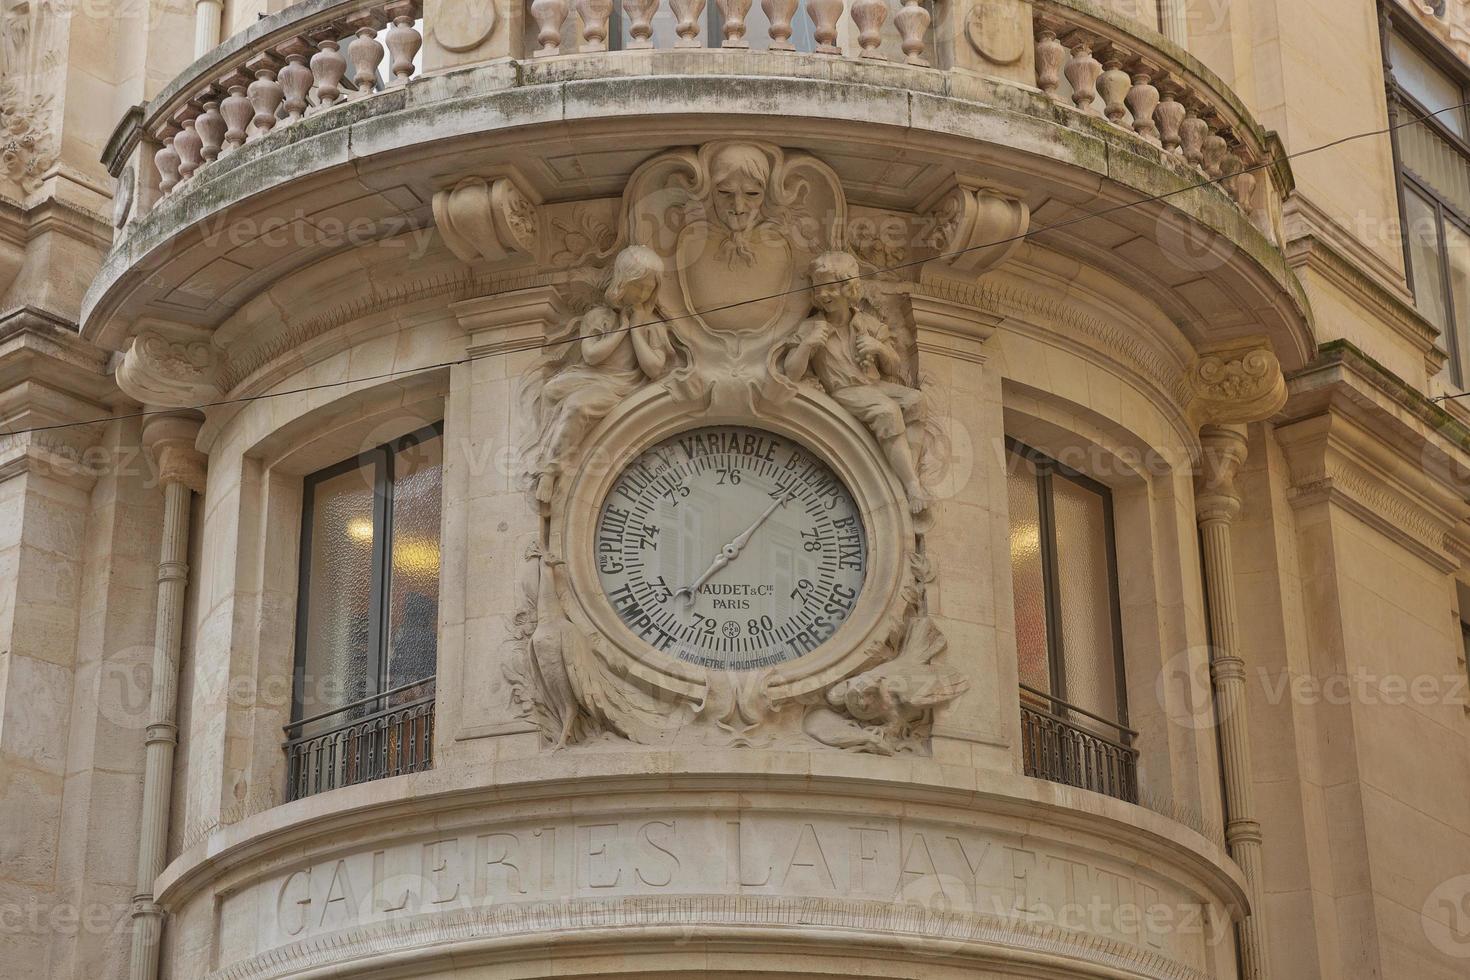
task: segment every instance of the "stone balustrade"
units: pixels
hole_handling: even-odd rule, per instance
[[[603,0],[511,0],[512,9],[470,7],[452,0],[375,0],[303,0],[235,37],[195,64],[145,111],[142,121],[158,175],[152,198],[168,194],[247,144],[332,109],[405,84],[418,72],[416,57],[427,42],[424,63],[430,72],[500,61],[534,63],[613,51],[633,55],[662,50],[752,51],[764,58],[837,58],[894,64],[920,71],[989,72],[960,46],[985,47],[974,35],[983,0],[759,0]],[[1272,239],[1289,178],[1285,166],[1264,166],[1276,157],[1270,139],[1223,83],[1161,35],[1084,0],[1034,0],[1029,24],[1017,21],[1018,42],[1034,46],[1034,85],[1058,104],[1099,119],[1217,182],[1267,237]],[[456,37],[479,16],[482,37],[496,36],[495,44],[459,46],[444,40],[442,55],[435,37]],[[1017,62],[1025,66],[1015,81],[1031,82],[1031,56]]]
[[[1036,0],[1034,14],[1036,86],[1058,103],[1101,118],[1195,167],[1204,178],[1217,182],[1269,237],[1272,209],[1267,191],[1268,163],[1276,157],[1266,135],[1222,83],[1162,38],[1085,4],[1060,0]]]
[[[424,43],[419,25],[422,12],[421,0],[392,0],[388,3],[353,0],[320,10],[315,4],[309,15],[220,58],[194,84],[164,96],[168,104],[157,116],[155,135],[160,144],[153,157],[159,176],[158,190],[165,195],[241,147],[306,118],[390,87],[403,86],[416,71],[415,57]]]
[[[902,0],[895,11],[888,0],[763,0],[757,14],[752,0],[715,0],[711,10],[705,0],[622,0],[620,11],[615,11],[612,0],[529,0],[528,13],[536,25],[534,57],[541,58],[570,53],[601,52],[609,49],[610,25],[615,13],[620,13],[623,50],[714,47],[729,49],[765,48],[769,50],[901,61],[926,68],[932,15],[923,0]],[[843,14],[849,15],[853,31],[851,44],[841,43]],[[572,36],[569,51],[568,26]]]

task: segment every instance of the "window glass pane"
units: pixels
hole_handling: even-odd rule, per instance
[[[1467,339],[1470,335],[1470,237],[1458,225],[1447,221],[1445,225],[1445,250],[1450,279],[1449,294],[1453,302],[1454,323],[1451,332],[1452,336],[1443,339],[1454,361],[1451,377],[1457,384],[1464,376],[1464,359],[1466,355]]]
[[[1393,74],[1398,85],[1431,112],[1456,106],[1464,101],[1463,89],[1454,78],[1437,67],[1417,49],[1395,34],[1390,40],[1390,52]],[[1463,139],[1466,135],[1466,115],[1463,109],[1438,112],[1437,119]]]
[[[388,592],[389,644],[387,690],[434,675],[436,666],[440,544],[440,517],[442,470],[442,439],[435,438],[405,447],[394,455],[390,583]],[[418,692],[410,691],[407,696],[418,697]]]
[[[317,483],[312,496],[309,566],[305,626],[302,632],[304,673],[299,694],[301,717],[308,717],[364,697],[370,692],[369,682],[374,523],[373,466],[367,465]]]
[[[1105,531],[1105,501],[1102,496],[1062,476],[1052,476],[1052,499],[1057,551],[1059,602],[1066,690],[1064,700],[1113,721],[1119,718],[1116,669],[1117,664],[1112,615],[1113,597]]]
[[[1037,477],[1034,465],[1023,457],[1013,454],[1008,457],[1009,470],[1007,483],[1009,502],[1010,538],[1019,674],[1020,682],[1041,691],[1051,693],[1050,673],[1048,663],[1047,627]]]
[[[1405,186],[1405,232],[1409,245],[1412,283],[1416,309],[1442,332],[1442,343],[1449,344],[1449,339],[1443,336],[1448,331],[1448,303],[1441,258],[1441,246],[1439,224],[1435,207],[1411,187]],[[1442,372],[1441,377],[1453,383],[1459,383],[1457,368],[1452,359]]]
[[[1416,306],[1421,314],[1442,330],[1446,323],[1447,309],[1441,264],[1438,223],[1434,206],[1411,188],[1405,188],[1405,232],[1409,240]]]

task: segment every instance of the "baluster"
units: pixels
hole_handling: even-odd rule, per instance
[[[925,37],[931,22],[931,15],[923,5],[922,0],[903,0],[903,6],[894,14],[894,22],[901,38],[901,50],[905,53],[905,62],[911,65],[927,67],[929,63],[923,56],[926,47]]]
[[[581,24],[581,43],[578,49],[582,52],[597,52],[606,51],[608,47],[609,22],[613,9],[612,0],[575,0],[575,5]]]
[[[1047,29],[1039,32],[1036,47],[1037,86],[1041,91],[1052,99],[1060,101],[1058,95],[1062,69],[1067,60],[1068,50],[1059,40],[1055,31]]]
[[[1204,143],[1209,135],[1209,124],[1199,116],[1197,106],[1190,104],[1187,109],[1187,115],[1181,126],[1181,149],[1186,161],[1195,166],[1203,168]]]
[[[1167,151],[1176,155],[1182,156],[1181,141],[1181,127],[1187,111],[1180,99],[1182,93],[1177,84],[1166,79],[1159,85],[1161,100],[1154,114],[1162,147]]]
[[[209,164],[218,158],[226,128],[225,122],[219,111],[219,97],[212,85],[199,96],[203,111],[196,121],[196,131],[201,141],[202,166]]]
[[[1207,175],[1212,179],[1221,177],[1222,173],[1221,169],[1228,151],[1228,141],[1218,132],[1213,132],[1204,140],[1203,155],[1203,167]]]
[[[879,50],[882,39],[881,28],[888,16],[888,7],[887,0],[853,0],[850,11],[854,24],[859,28],[858,41],[861,58],[885,59]]]
[[[178,130],[170,126],[163,129],[162,146],[154,153],[154,161],[160,177],[159,188],[161,194],[167,195],[180,181],[180,157],[173,144]]]
[[[413,0],[400,0],[388,5],[385,10],[392,23],[386,34],[386,45],[391,56],[390,72],[392,77],[389,84],[393,86],[403,86],[415,72],[414,58],[422,46],[423,39],[414,25],[416,9]]]
[[[1232,181],[1231,188],[1236,201],[1241,207],[1249,212],[1254,210],[1255,198],[1255,192],[1258,182],[1256,175],[1249,160],[1242,154],[1236,154],[1235,158],[1238,166],[1237,172]]]
[[[807,14],[814,27],[815,53],[839,56],[842,52],[840,46],[835,44],[837,33],[837,23],[844,9],[843,0],[807,0],[806,9]]]
[[[381,18],[374,12],[369,11],[352,17],[347,23],[355,31],[355,36],[348,45],[348,57],[354,69],[352,77],[356,90],[352,97],[358,98],[370,95],[376,90],[378,81],[378,69],[385,55],[384,47],[375,37],[383,25]]]
[[[538,26],[537,40],[541,46],[534,52],[534,56],[542,57],[559,55],[564,23],[569,12],[568,0],[533,0],[531,7],[532,16]]]
[[[1098,97],[1097,82],[1103,72],[1103,67],[1093,55],[1091,40],[1081,35],[1076,35],[1072,47],[1072,57],[1065,69],[1065,75],[1073,90],[1072,99],[1077,109],[1090,114],[1096,114],[1094,103]]]
[[[705,0],[670,0],[671,9],[677,19],[676,29],[677,39],[674,46],[680,48],[697,47],[701,46],[698,36],[701,17],[706,5]]]
[[[307,66],[307,60],[313,49],[304,37],[296,37],[277,47],[277,52],[286,59],[286,63],[279,71],[277,78],[283,92],[283,107],[287,115],[280,125],[289,125],[302,119],[308,108],[307,98],[314,79],[313,71]]]
[[[244,145],[247,138],[247,128],[254,117],[254,108],[246,95],[249,78],[242,73],[237,72],[221,80],[219,84],[227,90],[228,94],[220,106],[220,112],[226,125],[220,157],[227,156]]]
[[[623,0],[623,10],[629,24],[630,42],[626,45],[627,49],[646,49],[654,47],[651,39],[653,18],[657,12],[659,0]]]
[[[1151,75],[1146,66],[1137,65],[1132,76],[1132,85],[1125,99],[1125,103],[1133,118],[1133,129],[1141,137],[1156,145],[1161,145],[1160,131],[1155,119],[1155,113],[1161,101],[1161,94],[1158,88],[1153,85]]]
[[[731,48],[748,48],[749,44],[745,38],[746,30],[746,18],[752,5],[752,0],[716,0],[717,7],[724,18],[722,26],[723,40],[721,46]]]
[[[1127,128],[1124,118],[1127,112],[1125,99],[1132,85],[1131,77],[1122,69],[1122,53],[1113,47],[1104,63],[1104,71],[1100,78],[1097,88],[1104,101],[1104,114],[1109,121],[1118,126]]]
[[[795,51],[794,45],[789,40],[793,31],[792,20],[799,6],[799,0],[761,0],[761,7],[769,22],[770,50],[787,51]]]
[[[346,60],[340,52],[338,39],[334,33],[321,36],[317,42],[318,49],[309,62],[316,92],[316,105],[307,111],[308,116],[328,109],[343,99],[340,84],[348,66]]]
[[[280,66],[279,61],[267,52],[257,57],[247,64],[247,69],[255,73],[255,80],[247,87],[247,96],[252,108],[251,131],[247,133],[247,142],[260,137],[271,130],[277,122],[277,113],[285,97],[284,89],[277,79],[277,71]]]
[[[188,181],[203,162],[202,152],[202,141],[196,128],[197,109],[190,107],[180,113],[178,120],[181,130],[174,140],[174,148],[180,159],[179,169],[180,183]]]

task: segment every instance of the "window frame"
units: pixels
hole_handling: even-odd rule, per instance
[[[1035,468],[1047,641],[1048,669],[1052,698],[1068,704],[1065,670],[1065,641],[1063,637],[1060,579],[1055,520],[1053,512],[1052,478],[1059,475],[1098,495],[1102,500],[1104,519],[1104,545],[1107,563],[1113,669],[1118,717],[1110,720],[1111,725],[1127,730],[1129,718],[1113,500],[1112,490],[1107,486],[1007,434],[1005,438],[1006,451],[1029,461]]]
[[[1449,263],[1445,223],[1450,220],[1470,236],[1470,217],[1457,209],[1450,201],[1403,161],[1400,110],[1407,110],[1470,163],[1470,142],[1444,123],[1441,114],[1431,115],[1431,111],[1398,82],[1394,74],[1392,42],[1395,37],[1459,85],[1462,119],[1468,133],[1470,128],[1470,87],[1470,68],[1448,53],[1430,30],[1387,0],[1380,0],[1380,37],[1401,236],[1407,286],[1419,304],[1415,283],[1415,266],[1408,223],[1407,192],[1411,188],[1434,207],[1436,216],[1436,247],[1445,313],[1443,338],[1448,356],[1449,382],[1462,390],[1470,376],[1470,337],[1460,337]]]
[[[304,680],[306,667],[312,543],[316,488],[324,482],[352,471],[373,467],[373,513],[374,533],[369,604],[374,613],[369,619],[368,642],[369,653],[368,686],[364,694],[345,705],[382,697],[392,692],[386,688],[389,659],[385,638],[388,632],[388,574],[391,567],[394,473],[394,459],[399,452],[435,438],[443,439],[444,423],[440,420],[303,477],[292,694],[291,725],[298,725],[303,719]]]

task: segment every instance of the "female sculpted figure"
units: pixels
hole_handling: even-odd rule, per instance
[[[800,381],[810,371],[828,394],[868,428],[878,440],[905,491],[913,514],[923,513],[928,502],[917,472],[916,458],[923,439],[923,393],[901,382],[902,365],[886,323],[859,308],[861,289],[859,263],[849,252],[825,252],[814,259],[810,267],[815,313],[797,327],[784,359],[783,370],[794,381]]]
[[[539,423],[534,471],[536,499],[545,504],[551,500],[557,478],[589,430],[648,379],[658,380],[671,368],[674,352],[666,325],[660,319],[654,299],[663,262],[651,248],[632,245],[618,254],[605,294],[606,306],[598,306],[570,323],[570,332],[581,340],[569,344],[554,374],[546,381],[539,395]]]

